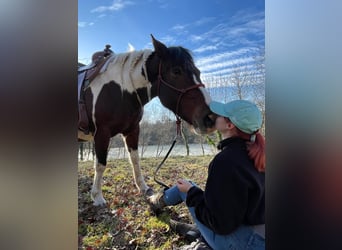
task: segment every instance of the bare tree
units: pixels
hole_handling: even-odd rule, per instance
[[[228,88],[230,80],[228,76],[219,74],[221,75],[217,76],[206,76],[203,78],[205,83],[210,87],[208,89],[210,94],[215,100],[220,100],[223,102],[227,102],[230,100],[231,96],[230,89]]]
[[[200,138],[200,144],[202,152],[203,157],[205,154],[203,141],[203,137],[201,135]]]
[[[263,116],[263,122],[261,130],[261,134],[265,135],[265,53],[264,48],[260,48],[257,55],[254,57],[255,65],[255,70],[253,76],[253,88],[251,92],[254,101],[261,111]]]
[[[84,152],[84,146],[83,142],[79,142],[79,148],[80,160],[82,161],[85,159],[83,158]]]
[[[181,135],[183,139],[184,144],[186,149],[186,155],[189,156],[190,154],[190,150],[189,145],[187,132],[186,134],[184,126],[181,125],[180,129]]]
[[[233,70],[233,72],[230,76],[230,83],[233,87],[234,92],[233,95],[237,97],[237,99],[241,100],[243,99],[247,99],[250,89],[251,83],[252,85],[252,76],[248,66],[246,65],[242,65],[236,64]]]
[[[139,142],[139,146],[141,150],[140,157],[143,158],[143,156],[147,148],[148,142],[149,133],[148,132],[148,128],[149,124],[147,122],[143,121],[141,122],[140,123],[140,127]]]

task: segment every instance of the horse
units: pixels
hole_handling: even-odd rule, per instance
[[[82,140],[94,140],[96,158],[94,162],[95,173],[91,193],[91,197],[95,206],[106,204],[101,188],[102,176],[107,164],[107,157],[110,138],[118,134],[122,135],[132,168],[135,184],[139,192],[147,196],[153,195],[153,191],[145,182],[140,169],[138,151],[139,123],[143,115],[143,107],[153,98],[158,96],[162,105],[174,112],[176,116],[190,124],[195,132],[201,134],[208,134],[214,131],[214,115],[210,110],[208,106],[211,99],[200,78],[200,71],[195,65],[189,50],[182,47],[167,47],[161,42],[154,38],[151,34],[154,51],[148,49],[117,54],[113,53],[109,59],[105,70],[99,74],[95,78],[83,92],[86,111],[89,118],[89,135],[78,129],[78,138]]]

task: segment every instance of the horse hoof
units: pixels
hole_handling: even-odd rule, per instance
[[[145,192],[145,196],[149,197],[153,195],[154,193],[153,189],[152,188],[148,188]]]
[[[99,207],[103,207],[107,205],[106,202],[106,200],[102,197],[98,197],[94,199],[93,200],[93,205]]]
[[[105,207],[108,205],[105,203],[101,203],[93,202],[93,206],[98,207]]]

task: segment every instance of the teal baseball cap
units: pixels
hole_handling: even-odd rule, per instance
[[[209,105],[211,111],[216,114],[230,119],[233,124],[242,131],[248,134],[253,134],[261,128],[262,122],[262,115],[258,107],[253,103],[249,101],[245,100],[235,100],[227,103],[223,103],[212,101]]]

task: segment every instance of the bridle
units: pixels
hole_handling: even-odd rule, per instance
[[[160,61],[159,66],[158,80],[157,87],[157,94],[159,97],[160,93],[160,85],[163,84],[168,87],[180,93],[178,97],[175,115],[177,120],[176,123],[176,135],[174,140],[173,141],[171,146],[161,163],[159,164],[154,173],[154,181],[164,187],[164,191],[165,190],[169,188],[169,186],[162,182],[156,179],[157,172],[164,163],[168,157],[174,146],[177,140],[177,139],[181,134],[181,120],[178,114],[179,112],[179,106],[181,99],[185,93],[191,90],[196,89],[200,87],[205,87],[205,85],[201,83],[202,84],[197,84],[187,88],[183,89],[179,89],[173,86],[164,80],[162,79],[161,70],[162,63]]]
[[[158,80],[157,89],[157,95],[160,96],[160,85],[163,84],[168,87],[180,93],[178,97],[176,109],[175,116],[176,114],[177,121],[179,120],[180,122],[179,113],[179,105],[182,98],[185,93],[191,90],[196,89],[201,87],[205,87],[205,85],[203,83],[197,84],[194,85],[184,89],[180,89],[173,86],[164,80],[162,79],[161,70],[162,64],[160,61],[159,66]]]

